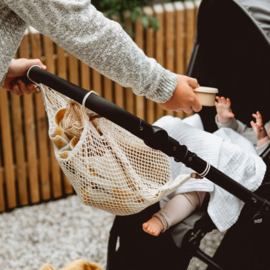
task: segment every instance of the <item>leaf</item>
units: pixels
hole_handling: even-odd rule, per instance
[[[158,18],[156,17],[152,17],[152,22],[151,23],[153,27],[153,28],[156,32],[158,30],[160,25],[159,24]]]
[[[132,10],[131,13],[131,21],[134,22],[136,21],[141,14],[142,13],[138,10]]]
[[[144,28],[146,28],[150,25],[151,21],[151,16],[144,14],[141,16],[141,21]]]

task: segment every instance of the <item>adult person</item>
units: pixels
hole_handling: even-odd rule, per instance
[[[9,78],[11,69],[21,69],[20,65],[23,64],[16,61],[11,62],[25,31],[27,25],[31,25],[43,34],[47,36],[60,46],[102,74],[126,87],[131,87],[136,95],[143,95],[159,104],[164,110],[184,111],[187,113],[194,111],[199,112],[202,107],[191,89],[199,86],[197,80],[186,76],[175,74],[165,69],[152,58],[146,57],[142,50],[135,44],[118,23],[108,19],[95,9],[90,0],[13,0],[0,0],[0,87],[7,84],[6,78]],[[26,92],[30,89],[19,82],[13,86],[18,89],[14,91],[12,86],[4,86],[15,93]]]

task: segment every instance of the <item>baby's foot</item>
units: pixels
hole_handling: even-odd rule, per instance
[[[215,102],[216,109],[217,111],[218,117],[217,121],[222,124],[225,124],[229,122],[234,116],[231,109],[231,102],[229,98],[225,99],[227,98],[221,97],[221,98],[217,96],[217,98],[216,96],[217,102]]]
[[[143,229],[145,232],[150,234],[154,236],[158,236],[160,233],[164,228],[163,224],[158,218],[154,216],[155,217],[153,217],[145,223],[143,225]]]

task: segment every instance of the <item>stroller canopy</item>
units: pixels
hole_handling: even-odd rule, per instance
[[[207,86],[219,88],[219,96],[224,96],[232,99],[232,108],[236,118],[248,125],[252,119],[252,114],[259,110],[261,113],[265,122],[270,120],[268,106],[269,108],[268,92],[270,92],[270,1],[266,0],[203,0],[201,4],[198,16],[198,32],[188,70],[187,75],[197,78],[201,86]],[[212,132],[217,129],[213,120],[216,113],[215,107],[204,107],[200,113],[204,124],[205,130]]]

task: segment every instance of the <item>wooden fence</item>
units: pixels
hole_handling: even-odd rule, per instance
[[[48,136],[48,125],[41,94],[17,96],[1,89],[0,96],[0,212],[6,211],[16,207],[34,204],[63,197],[74,192],[73,188],[61,171],[53,153],[53,148]],[[103,76],[55,44],[47,37],[42,35],[30,27],[24,36],[16,56],[21,58],[39,58],[47,66],[47,70],[88,90],[93,89],[102,96],[150,123],[166,114],[185,117],[184,113],[165,112],[153,102],[142,97],[135,96],[130,88],[125,88]],[[198,5],[191,2],[177,2],[173,4],[169,3],[152,7],[145,7],[144,13],[157,16],[160,23],[159,30],[155,32],[151,27],[144,29],[139,19],[132,26],[134,30],[134,40],[140,48],[144,50],[147,56],[153,57],[163,66],[170,70],[179,74],[184,74],[192,51],[196,28],[196,21]],[[128,11],[125,16],[129,16]]]

